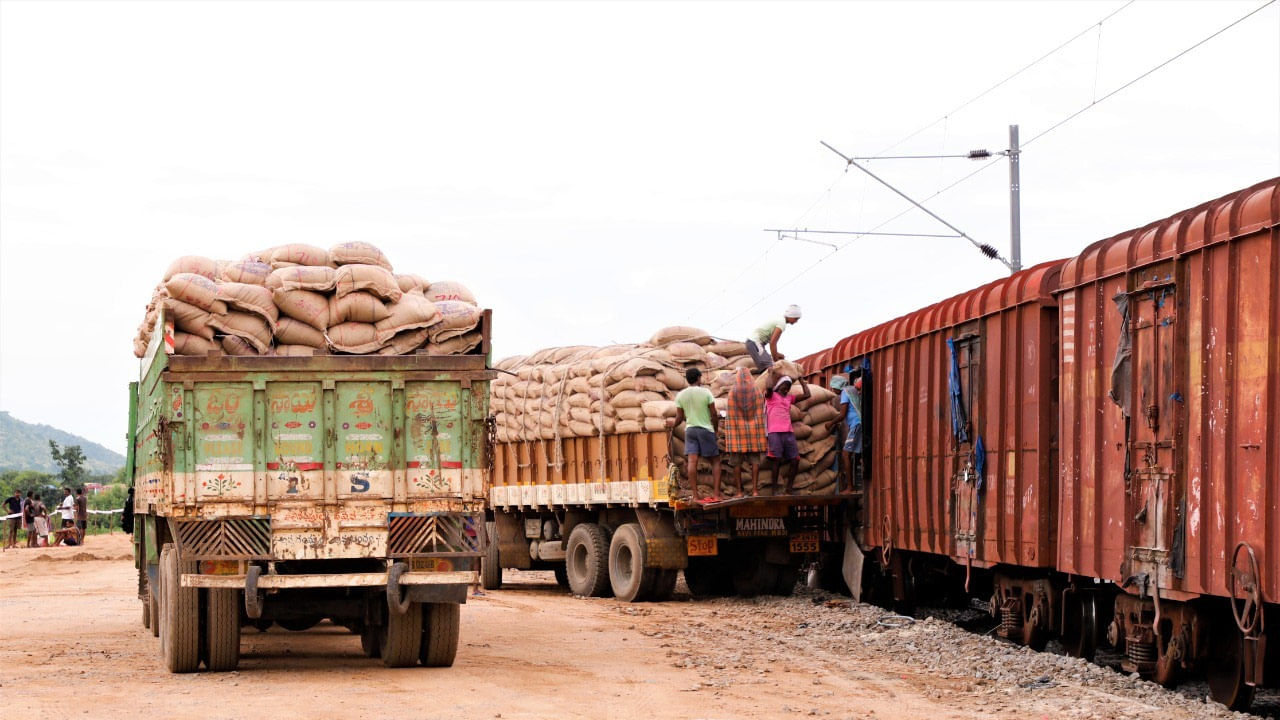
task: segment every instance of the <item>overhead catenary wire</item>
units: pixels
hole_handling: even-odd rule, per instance
[[[1176,54],[1126,82],[1094,101],[1054,123],[1021,144],[1023,148],[1057,129],[1095,106],[1119,93],[1198,48],[1278,1],[1269,0]],[[784,289],[859,239],[855,238],[832,250],[763,296],[739,313],[715,329],[718,331],[739,319],[771,297]],[[921,201],[927,202],[992,167],[1003,159],[999,157],[963,176]],[[911,206],[872,228],[876,230],[885,226],[915,209]]]
[[[1065,48],[1080,38],[1133,5],[1137,0],[1129,0],[1122,5],[1017,70],[951,109],[933,121],[908,134],[876,153],[881,155],[931,128],[940,122],[947,121],[951,115],[961,111]],[[698,306],[688,314],[687,319],[691,319],[707,307],[723,297],[730,287],[734,286],[781,242],[780,238],[769,246],[745,267],[714,296]],[[798,227],[809,214],[830,195],[833,190],[848,174],[842,171],[796,219],[792,224]],[[989,166],[985,166],[961,179],[966,180]],[[949,190],[954,184],[941,189],[930,198]],[[866,191],[864,184],[863,199]]]

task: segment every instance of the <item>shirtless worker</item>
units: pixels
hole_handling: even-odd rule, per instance
[[[796,323],[801,318],[801,310],[799,306],[794,304],[787,307],[781,319],[772,319],[754,330],[746,341],[746,347],[749,354],[755,362],[758,371],[763,372],[771,368],[776,361],[785,359],[784,355],[778,350],[778,342],[784,329],[788,325]]]

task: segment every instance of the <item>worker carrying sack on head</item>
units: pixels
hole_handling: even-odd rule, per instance
[[[777,344],[783,331],[787,325],[796,323],[801,318],[801,310],[799,306],[794,304],[787,307],[782,318],[769,321],[757,328],[746,341],[746,349],[755,363],[758,371],[763,372],[769,369],[776,361],[785,359],[784,355],[778,351]]]

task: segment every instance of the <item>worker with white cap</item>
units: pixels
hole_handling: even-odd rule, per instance
[[[772,319],[754,330],[746,342],[747,351],[755,362],[758,371],[763,372],[771,368],[775,361],[781,360],[786,357],[778,350],[777,344],[783,331],[787,325],[796,323],[801,318],[801,310],[799,306],[794,304],[787,307],[781,319]]]

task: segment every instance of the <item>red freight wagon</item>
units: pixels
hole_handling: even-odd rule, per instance
[[[1126,668],[1170,684],[1184,671],[1207,660],[1214,697],[1233,706],[1247,705],[1265,662],[1264,620],[1280,597],[1280,279],[1280,179],[1273,179],[1137,230],[1097,242],[1063,266],[1059,290],[1061,349],[1060,512],[1058,522],[1058,570],[1078,577],[1107,579],[1121,587],[1107,638],[1126,652]],[[1092,602],[1070,605],[1086,627],[1100,614]]]
[[[1006,619],[1003,632],[1033,645],[1046,638],[1057,600],[1048,583],[1048,568],[1055,562],[1056,396],[1056,306],[1053,300],[1061,261],[1041,265],[844,339],[828,350],[801,361],[825,366],[811,369],[823,381],[848,368],[863,375],[863,403],[868,445],[862,478],[863,508],[859,541],[864,548],[879,550],[875,558],[892,579],[896,600],[909,602],[917,578],[924,576],[930,556],[949,556],[967,581],[973,568],[993,569],[995,607]]]

